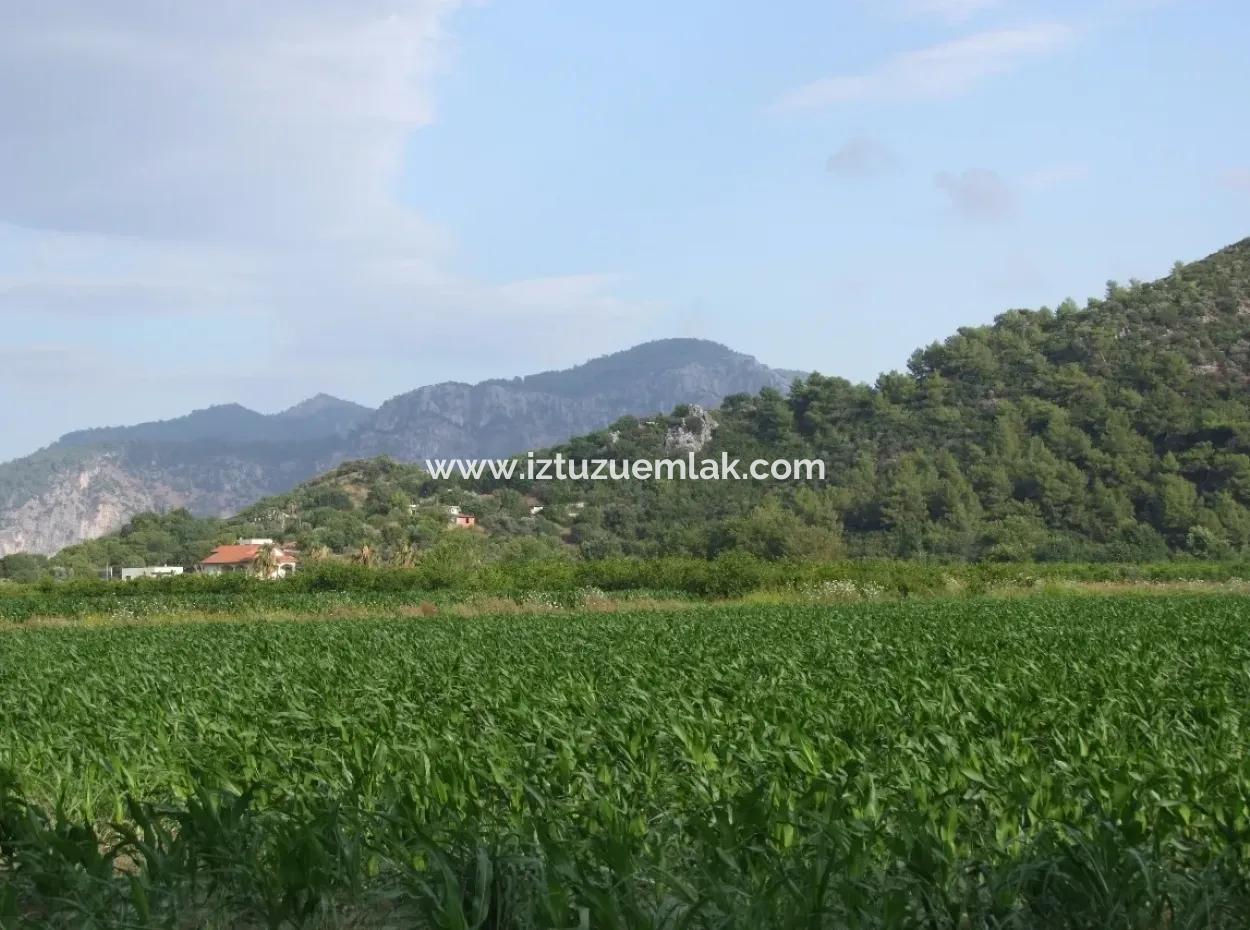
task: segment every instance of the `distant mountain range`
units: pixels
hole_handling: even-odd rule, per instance
[[[714,406],[727,396],[772,387],[784,389],[801,373],[770,368],[748,356],[704,340],[671,339],[651,342],[565,370],[471,384],[451,382],[422,387],[389,400],[376,410],[322,393],[280,413],[265,415],[236,404],[217,405],[170,420],[75,431],[32,455],[0,465],[0,555],[21,551],[50,554],[65,546],[112,532],[136,513],[186,508],[198,515],[229,515],[265,496],[283,492],[345,460],[382,455],[414,463],[429,457],[494,457],[552,445],[605,426],[623,415],[668,411],[682,402]]]

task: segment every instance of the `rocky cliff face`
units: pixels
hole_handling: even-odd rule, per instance
[[[751,358],[721,348],[721,356],[710,359],[702,350],[706,344],[693,340],[671,340],[675,343],[693,343],[695,359],[666,353],[658,360],[648,345],[565,371],[506,382],[494,381],[473,385],[450,383],[422,388],[386,402],[366,425],[351,438],[356,457],[387,454],[406,462],[432,457],[501,457],[528,449],[544,447],[599,429],[624,415],[665,412],[682,403],[713,407],[731,393],[757,393],[762,387],[787,388],[791,378],[786,374],[770,369]]]
[[[424,387],[392,399],[375,412],[322,394],[279,414],[263,415],[232,404],[207,409],[174,420],[77,432],[28,458],[0,465],[0,555],[21,551],[51,553],[75,542],[112,532],[137,513],[185,507],[197,515],[230,515],[267,495],[281,493],[345,460],[383,455],[418,464],[429,458],[500,457],[557,443],[602,428],[623,415],[665,412],[682,403],[714,407],[728,394],[787,387],[794,374],[770,369],[750,357],[702,340],[678,339],[650,343],[569,369],[474,385],[447,383]]]
[[[21,551],[50,554],[71,543],[112,533],[137,513],[185,508],[199,515],[228,516],[261,497],[286,490],[339,461],[328,447],[297,443],[285,449],[279,444],[253,443],[146,443],[81,449],[73,457],[33,456],[16,464],[45,468],[35,491],[19,499],[12,493],[7,502],[0,501],[0,555]],[[0,466],[1,479],[9,466]]]
[[[49,553],[60,547],[64,541],[97,537],[116,530],[130,513],[158,509],[169,496],[169,487],[145,486],[118,464],[115,455],[102,454],[50,475],[42,492],[5,512],[3,535],[0,539],[0,555],[21,551]]]

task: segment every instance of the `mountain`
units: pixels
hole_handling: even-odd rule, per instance
[[[784,395],[774,388],[729,397],[714,411],[681,406],[664,416],[624,418],[555,447],[568,458],[654,459],[695,449],[700,457],[812,459],[825,463],[825,481],[435,481],[420,469],[383,460],[347,463],[291,492],[261,501],[223,525],[194,525],[182,517],[130,527],[125,534],[62,553],[62,567],[84,571],[103,561],[192,550],[212,535],[272,535],[346,553],[368,546],[376,558],[404,563],[427,547],[474,544],[494,548],[496,557],[574,551],[584,556],[682,554],[709,556],[740,550],[765,558],[885,557],[942,560],[1145,561],[1168,558],[1250,558],[1250,238],[1152,283],[1109,284],[1105,298],[1048,309],[1007,311],[988,326],[968,327],[911,355],[906,371],[884,374],[871,386],[813,374]],[[482,534],[447,529],[444,507],[456,503],[476,515]],[[182,550],[161,549],[174,535],[185,542]],[[599,370],[610,381],[611,364]]]
[[[366,421],[375,411],[368,407],[323,393],[319,393],[267,419],[283,424],[283,428],[292,431],[291,435],[309,438],[325,435],[347,436],[354,429]]]
[[[66,545],[112,532],[137,513],[185,508],[201,516],[232,514],[265,496],[280,493],[342,461],[381,454],[411,462],[430,457],[492,457],[558,442],[605,425],[624,414],[660,412],[685,401],[714,403],[731,393],[787,386],[793,378],[715,343],[687,338],[649,343],[569,369],[473,385],[444,382],[392,398],[375,411],[322,393],[278,414],[262,414],[236,404],[214,406],[170,420],[73,432],[33,455],[0,465],[0,555],[18,551],[51,553]]]
[[[318,439],[336,435],[345,436],[374,412],[369,408],[324,394],[319,394],[279,413],[266,416],[237,404],[217,405],[169,420],[148,422],[131,426],[96,428],[69,433],[57,441],[56,446],[94,446],[143,442],[152,443],[207,441],[242,442]]]
[[[668,338],[595,359],[574,368],[507,380],[492,380],[473,385],[451,382],[425,387],[391,399],[351,438],[352,457],[388,455],[402,461],[418,461],[428,457],[501,457],[552,444],[603,427],[622,415],[665,411],[680,403],[715,404],[728,395],[770,387],[785,390],[794,379],[792,373],[773,370],[752,358],[705,340]]]

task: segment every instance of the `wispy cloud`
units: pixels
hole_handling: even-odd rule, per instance
[[[946,194],[955,213],[963,219],[981,222],[1000,222],[1011,217],[1016,211],[1016,195],[1011,186],[995,171],[980,169],[970,169],[958,174],[942,172],[935,177],[935,185]]]
[[[807,109],[864,101],[903,101],[947,99],[966,92],[987,78],[1008,72],[1026,63],[1061,49],[1073,41],[1074,29],[1059,23],[1042,23],[1028,27],[981,32],[955,40],[898,55],[863,73],[831,77],[811,82],[783,95],[776,104],[779,109]]]
[[[953,21],[964,20],[984,11],[1001,5],[1004,0],[904,0],[901,11],[908,14],[938,16]]]
[[[898,168],[899,162],[894,153],[881,141],[868,137],[861,136],[850,139],[829,156],[826,165],[827,172],[846,179],[861,179],[892,172]]]

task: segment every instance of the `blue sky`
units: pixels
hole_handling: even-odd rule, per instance
[[[713,338],[779,367],[814,369],[863,381],[904,364],[913,348],[1008,309],[1100,294],[1107,279],[1150,278],[1250,234],[1250,123],[1245,118],[1250,16],[1241,2],[1027,2],[1023,0],[796,0],[764,7],[710,2],[585,4],[547,0],[300,0],[173,7],[136,0],[110,5],[61,0],[20,11],[0,41],[0,110],[10,143],[0,148],[0,416],[0,459],[28,452],[72,428],[156,418],[227,400],[273,411],[322,389],[371,404],[426,382],[517,374],[570,364],[650,338],[678,335]]]

